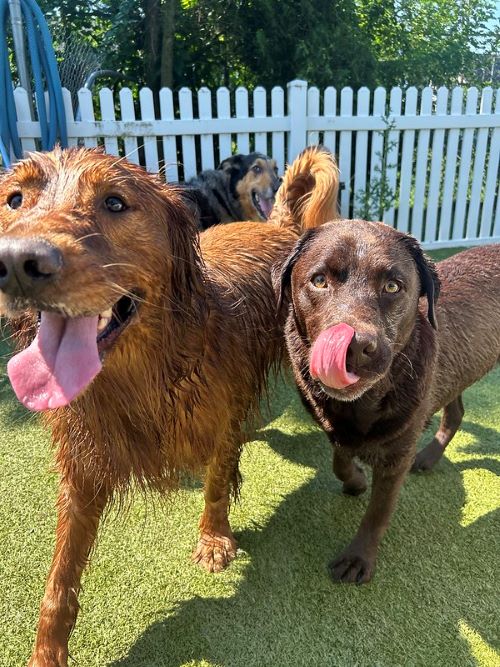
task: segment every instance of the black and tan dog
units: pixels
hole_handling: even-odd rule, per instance
[[[281,184],[275,160],[260,153],[253,152],[247,155],[238,154],[223,160],[217,169],[203,171],[187,183],[186,191],[197,207],[200,229],[205,229],[215,224],[239,221],[264,221],[268,218],[274,203],[276,193]]]
[[[331,574],[336,581],[363,583],[372,579],[378,546],[389,524],[403,480],[414,459],[417,440],[430,416],[444,407],[441,424],[435,438],[417,457],[413,469],[431,468],[461,424],[463,413],[461,393],[488,372],[500,358],[500,245],[470,249],[435,265],[424,256],[417,240],[382,223],[343,220],[306,232],[283,266],[277,267],[276,286],[282,304],[289,304],[285,334],[296,381],[305,404],[326,433],[334,448],[333,470],[348,495],[359,495],[368,487],[363,470],[353,461],[355,456],[374,467],[371,500],[352,543],[331,563]]]

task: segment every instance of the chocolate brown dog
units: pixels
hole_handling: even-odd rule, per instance
[[[417,441],[428,419],[440,408],[445,407],[441,425],[434,439],[417,458],[415,468],[431,467],[459,427],[463,414],[461,392],[491,369],[500,356],[500,245],[471,249],[440,263],[437,268],[424,254],[415,239],[381,223],[358,221],[338,221],[306,232],[284,264],[274,269],[280,309],[287,306],[286,339],[295,378],[305,404],[329,437],[334,449],[333,469],[347,494],[358,495],[366,490],[366,476],[352,458],[356,456],[374,467],[370,505],[352,542],[329,566],[335,581],[363,583],[371,580],[379,543],[388,526],[404,477],[414,461]]]

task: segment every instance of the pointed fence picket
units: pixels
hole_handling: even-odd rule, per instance
[[[439,198],[441,186],[441,173],[445,131],[442,129],[435,129],[433,134],[428,194],[426,212],[425,233],[424,240],[431,242],[435,240],[436,234],[438,215]],[[446,114],[448,99],[448,90],[442,86],[437,92],[436,107],[436,114],[442,116]]]
[[[339,149],[339,158],[338,158],[341,177],[344,186],[340,193],[340,211],[342,216],[348,218],[349,214],[351,195],[351,186],[352,130],[345,129],[340,132]],[[351,88],[344,88],[341,93],[340,110],[340,114],[343,120],[350,119],[352,115],[353,101],[353,92]]]
[[[455,189],[459,142],[461,133],[459,129],[450,129],[448,133],[446,152],[446,161],[443,189],[441,212],[438,240],[445,241],[451,237],[453,206],[455,198]],[[462,113],[463,99],[463,88],[455,87],[452,92],[450,114],[453,116],[458,116]]]
[[[213,169],[215,168],[213,134],[205,133],[200,136],[201,162],[202,170]],[[209,89],[203,86],[198,92],[198,102],[199,116],[200,120],[207,121],[206,125],[209,127],[212,116],[212,104],[211,93]]]
[[[239,119],[248,119],[248,92],[245,88],[239,87],[236,91],[236,117]],[[240,131],[237,135],[238,152],[245,154],[249,154],[250,150],[249,133]]]
[[[93,101],[91,91],[86,88],[81,88],[78,93],[79,104],[78,115],[80,119],[78,123],[78,128],[72,129],[71,124],[68,128],[69,135],[75,137],[81,137],[83,145],[88,148],[97,147],[99,135],[95,133],[96,125]],[[84,128],[90,130],[88,134],[82,130]],[[81,128],[80,132],[77,130]]]
[[[496,197],[496,207],[497,219],[500,219],[500,209],[498,189],[499,185],[499,172],[498,168],[500,155],[500,127],[496,127],[492,132],[484,196],[482,208],[481,225],[479,236],[481,238],[487,238],[491,235],[498,236],[500,232],[498,227],[493,228],[492,220]],[[498,116],[500,113],[500,89],[496,94],[495,111]]]
[[[275,86],[269,93],[260,86],[251,93],[242,86],[233,92],[224,87],[214,92],[202,87],[195,95],[187,87],[176,91],[162,89],[158,96],[145,87],[136,93],[124,87],[117,93],[107,88],[93,93],[86,89],[79,90],[77,108],[73,109],[70,92],[63,92],[70,146],[103,146],[108,153],[122,156],[155,172],[163,170],[167,181],[189,180],[203,169],[214,169],[231,154],[255,151],[273,155],[281,172],[308,145],[322,143],[336,155],[340,170],[340,211],[345,218],[361,214],[374,218],[382,217],[384,221],[417,236],[427,248],[500,242],[499,160],[500,156],[500,90],[468,88],[440,89],[424,88],[360,90],[327,88],[323,91],[298,80],[289,83],[286,90]],[[15,98],[20,138],[24,151],[37,150],[40,138],[40,124],[34,119],[25,90],[16,89]],[[380,192],[385,192],[382,201],[376,201]]]
[[[179,179],[177,149],[177,144],[176,137],[172,135],[164,135],[162,138],[163,149],[164,171],[166,182],[177,182]],[[163,88],[160,92],[160,119],[168,124],[174,122],[174,112],[173,95],[171,89]]]
[[[404,232],[408,232],[409,228],[411,204],[411,197],[414,169],[415,130],[409,129],[403,133],[401,161],[400,166],[399,202],[398,213],[398,229]],[[405,116],[410,117],[416,116],[417,110],[418,92],[415,87],[411,87],[406,92],[406,97],[404,110]]]
[[[231,118],[230,93],[227,88],[219,88],[217,91],[217,118],[227,122]],[[232,144],[231,133],[226,131],[219,134],[219,164],[221,162],[232,154]]]
[[[133,123],[135,122],[135,112],[133,96],[131,90],[127,88],[120,89],[119,97],[120,99],[121,117],[124,122]],[[125,157],[131,162],[138,164],[140,163],[138,142],[136,137],[124,135],[124,149]]]
[[[266,118],[266,90],[262,87],[257,87],[254,91],[253,100],[254,118]],[[268,133],[261,131],[255,133],[254,137],[255,143],[254,147],[255,151],[259,152],[265,155],[268,155],[267,134]]]
[[[375,131],[371,133],[371,144],[370,179],[369,183],[370,193],[376,192],[384,176],[384,156],[385,130],[387,126],[387,121],[383,129]],[[386,107],[386,89],[379,87],[375,90],[373,102],[373,117],[385,119],[387,114]],[[369,217],[378,217],[377,212],[380,208],[380,204],[374,197],[370,197],[365,210],[364,215],[370,213]],[[358,193],[356,198],[360,199],[360,193]]]
[[[467,239],[477,236],[477,231],[479,211],[481,200],[481,190],[483,186],[483,180],[485,168],[487,146],[489,131],[485,128],[477,130],[474,164],[473,168],[467,219],[466,234]],[[482,93],[480,108],[480,114],[490,114],[492,103],[492,88],[485,88]]]
[[[360,130],[356,134],[355,164],[354,179],[354,196],[355,200],[354,213],[356,216],[356,200],[362,192],[366,191],[367,167],[368,131],[364,130]],[[361,88],[358,93],[357,104],[357,116],[366,117],[369,115],[370,94],[369,88]]]
[[[99,91],[99,95],[102,120],[111,122],[115,121],[115,111],[113,93],[109,88],[104,88]],[[104,141],[105,151],[110,154],[118,156],[119,155],[118,140],[114,134],[110,136],[104,136]]]
[[[279,173],[283,173],[285,169],[285,133],[282,131],[274,131],[272,134],[271,154],[274,158],[276,160]],[[284,120],[285,115],[284,106],[284,90],[280,87],[275,87],[272,89],[271,102],[271,114],[273,118]]]

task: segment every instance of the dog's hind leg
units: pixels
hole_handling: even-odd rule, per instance
[[[461,394],[457,398],[444,407],[442,416],[440,426],[432,441],[418,453],[410,471],[414,472],[430,470],[442,456],[445,449],[459,428],[463,418],[464,410]]]
[[[86,489],[77,490],[74,486],[66,481],[61,481],[57,504],[58,508],[58,517],[56,535],[56,546],[43,600],[41,604],[37,636],[29,667],[67,667],[68,653],[68,638],[75,623],[79,607],[77,598],[80,587],[80,579],[96,536],[99,520],[107,500],[107,494],[96,491],[93,485]]]
[[[333,471],[339,480],[343,482],[343,493],[354,496],[362,494],[367,488],[366,476],[360,466],[355,463],[352,456],[341,447],[333,444]]]
[[[193,561],[210,572],[220,572],[235,558],[237,545],[229,523],[228,517],[231,485],[237,474],[239,455],[239,448],[235,459],[236,452],[229,457],[216,454],[207,469],[204,488],[205,507],[199,523],[200,537],[196,548],[193,554]]]

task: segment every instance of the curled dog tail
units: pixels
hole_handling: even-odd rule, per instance
[[[317,227],[328,221],[338,218],[337,203],[339,184],[339,171],[334,156],[326,149],[319,146],[306,148],[286,170],[281,187],[278,191],[273,209],[269,219],[282,227],[294,228],[298,234],[309,228]]]

